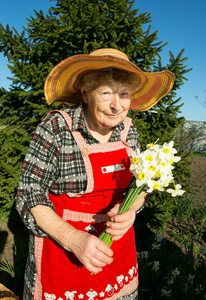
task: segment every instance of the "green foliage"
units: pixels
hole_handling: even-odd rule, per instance
[[[198,259],[194,259],[194,253],[191,249],[184,253],[182,252],[180,248],[173,243],[164,238],[163,240],[159,242],[153,237],[151,237],[147,248],[138,252],[139,260],[139,275],[140,279],[139,291],[139,295],[138,299],[142,300],[145,299],[181,299],[186,300],[191,299],[204,299],[206,278],[205,275],[206,268],[205,267],[205,256],[197,248],[198,254]]]
[[[15,277],[15,271],[13,265],[6,260],[2,262],[0,262],[0,271],[3,271],[7,273],[13,278]]]
[[[140,144],[144,150],[147,143],[155,142],[158,138],[160,143],[170,140],[174,131],[185,119],[176,117],[181,108],[179,99],[175,99],[177,92],[186,79],[185,74],[189,71],[184,63],[188,59],[183,57],[183,49],[176,58],[170,51],[168,65],[162,66],[161,60],[161,52],[166,44],[158,40],[158,31],[151,31],[151,14],[147,12],[139,14],[138,9],[133,9],[134,0],[107,0],[103,1],[97,0],[57,0],[55,6],[50,8],[46,16],[41,10],[38,12],[34,10],[34,15],[27,19],[27,26],[20,34],[13,27],[0,25],[0,50],[8,60],[8,66],[12,74],[10,90],[0,89],[0,137],[1,145],[0,154],[1,158],[0,165],[2,172],[0,176],[0,208],[10,207],[13,201],[18,183],[22,162],[35,129],[40,120],[51,110],[56,108],[58,104],[54,104],[49,108],[46,103],[43,92],[44,81],[50,70],[60,61],[71,55],[82,53],[88,53],[102,47],[110,47],[119,49],[126,53],[132,61],[145,71],[161,71],[165,69],[171,70],[177,76],[172,92],[148,112],[129,112],[136,124],[140,135]],[[155,194],[151,197],[150,212],[152,216],[162,222],[171,215],[174,204],[170,196]],[[190,175],[187,169],[188,163],[185,156],[176,168],[176,174],[187,190],[186,178]],[[148,28],[144,31],[143,26],[148,24]]]
[[[139,287],[139,294],[138,299],[142,300],[145,299],[181,299],[186,300],[191,299],[204,299],[205,295],[206,271],[205,261],[206,257],[205,232],[205,222],[202,222],[199,214],[202,208],[196,206],[192,213],[178,218],[176,216],[168,221],[164,229],[156,231],[149,225],[142,222],[135,224],[136,241],[137,249],[140,282]],[[138,219],[143,217],[139,214]]]
[[[191,195],[185,194],[179,202],[177,199],[176,208],[176,216],[179,217],[184,217],[189,218],[192,214],[194,211],[196,204],[194,199]]]
[[[206,157],[206,152],[203,153],[191,151],[190,154],[192,156],[197,156]]]

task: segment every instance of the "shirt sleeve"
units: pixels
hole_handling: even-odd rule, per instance
[[[31,211],[32,208],[38,205],[45,205],[54,209],[52,202],[49,199],[49,188],[58,176],[58,162],[59,146],[57,140],[57,127],[59,126],[54,127],[54,120],[60,118],[51,115],[50,117],[46,117],[44,121],[38,126],[28,149],[23,165],[16,197],[16,207],[24,223],[35,235],[43,237],[49,236],[39,228]]]
[[[132,122],[128,133],[126,141],[128,144],[128,145],[132,147],[134,151],[140,150],[139,137],[139,136],[136,126],[134,122]]]

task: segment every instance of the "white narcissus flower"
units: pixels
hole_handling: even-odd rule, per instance
[[[162,295],[160,296],[163,296],[170,297],[171,293],[171,290],[168,290],[168,291],[165,289],[161,289]]]
[[[144,169],[143,161],[140,155],[136,155],[136,153],[133,153],[132,158],[132,162],[130,166],[130,170],[134,175],[136,178],[136,174],[137,174],[142,171],[143,167]]]
[[[161,161],[160,159],[159,167],[158,169],[160,173],[167,173],[172,172],[172,169],[174,169],[173,165],[166,160],[167,159],[162,159]]]
[[[147,172],[147,170],[143,168],[142,170],[135,170],[136,175],[135,173],[136,183],[137,187],[139,187],[143,185],[143,184],[147,184],[150,179],[149,172]]]
[[[149,172],[147,168],[145,167],[144,166],[141,159],[140,160],[138,164],[136,164],[136,165],[132,172],[134,175],[136,179],[136,183],[137,187],[139,187],[144,184],[147,184],[148,181],[152,179],[153,173]]]
[[[195,290],[197,293],[198,294],[203,293],[201,292],[205,289],[204,288],[201,283]]]
[[[168,143],[164,143],[162,147],[162,151],[160,151],[159,155],[160,159],[162,159],[173,160],[174,158],[174,154],[178,153],[177,152],[177,151],[174,147],[173,149],[174,141],[171,141],[171,143],[170,141],[168,145]]]
[[[181,160],[181,157],[177,156],[175,156],[170,160],[169,161],[170,164],[176,163]]]
[[[180,274],[180,270],[179,272],[178,268],[175,268],[172,272],[172,274],[174,278]]]
[[[168,285],[172,285],[174,283],[174,279],[173,278],[169,278],[171,279],[168,279],[167,283]]]
[[[140,154],[141,159],[145,162],[144,163],[148,164],[152,163],[157,159],[158,155],[159,154],[155,151],[152,151],[148,149],[146,150]]]
[[[193,283],[193,281],[195,276],[190,274],[189,273],[188,280],[192,285]]]
[[[164,177],[163,175],[161,179],[163,182],[163,186],[166,187],[172,182],[173,182],[174,176],[173,178],[172,172],[168,174],[167,173]]]
[[[148,258],[148,251],[142,251],[141,254],[141,258]]]
[[[153,243],[152,246],[152,250],[159,250],[161,246],[161,244],[159,244]]]
[[[131,162],[130,171],[133,171],[136,167],[139,162],[139,159],[140,151],[133,151],[132,153],[132,157]]]
[[[184,286],[183,290],[185,291],[183,292],[187,292],[189,288],[189,287],[188,283],[185,283]]]
[[[153,268],[151,268],[155,271],[159,270],[160,264],[160,262],[158,261],[154,261],[153,264]]]
[[[148,188],[150,188],[146,191],[149,193],[150,193],[154,190],[164,191],[164,181],[161,180],[161,178],[158,180],[152,180],[148,181]]]
[[[144,165],[148,170],[148,171],[153,173],[153,177],[157,176],[156,175],[156,174],[160,168],[160,165],[161,161],[160,161],[158,153],[154,152],[152,153],[145,153],[147,154],[143,157],[144,161],[143,163]]]
[[[172,164],[180,160],[180,157],[175,157],[174,155],[177,151],[173,148],[174,142],[172,141],[168,143],[164,143],[163,146],[155,144],[148,144],[146,150],[140,153],[140,151],[133,151],[131,161],[130,171],[132,172],[136,179],[136,183],[137,187],[141,187],[145,183],[149,188],[149,193],[156,189],[162,191],[170,184],[173,179],[172,169],[174,168]],[[177,195],[182,195],[184,191],[180,191],[179,185],[177,185],[174,190],[168,188],[168,192],[172,194],[173,197]]]
[[[183,190],[181,190],[181,186],[182,185],[178,184],[174,186],[176,187],[173,189],[169,188],[171,189],[167,189],[167,191],[169,194],[170,192],[172,197],[179,196],[183,195],[185,191]]]
[[[159,152],[159,151],[161,147],[161,146],[155,143],[149,143],[151,144],[147,144],[146,147],[146,148],[152,150],[150,151],[154,151]]]
[[[161,234],[157,233],[155,237],[156,241],[159,243],[161,243],[162,239],[163,241],[163,236]]]

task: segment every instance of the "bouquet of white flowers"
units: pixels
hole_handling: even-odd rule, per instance
[[[138,197],[145,188],[148,188],[146,193],[150,193],[154,190],[164,191],[165,190],[173,197],[184,194],[184,190],[181,190],[181,184],[175,184],[174,178],[172,172],[174,168],[173,164],[179,161],[182,158],[174,155],[178,152],[174,147],[173,149],[174,142],[173,141],[166,143],[162,146],[157,144],[148,144],[146,150],[142,152],[133,152],[130,170],[136,178],[123,203],[119,210],[118,215],[126,211],[130,208],[133,203],[139,199]],[[99,238],[105,242],[108,246],[112,245],[111,235],[104,231]],[[174,189],[168,187],[172,182]]]

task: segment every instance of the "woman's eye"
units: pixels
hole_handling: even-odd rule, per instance
[[[106,92],[102,92],[101,95],[104,100],[109,100],[110,99],[112,94],[108,91],[104,91]]]
[[[129,92],[124,92],[120,94],[120,97],[125,98],[129,97]]]

